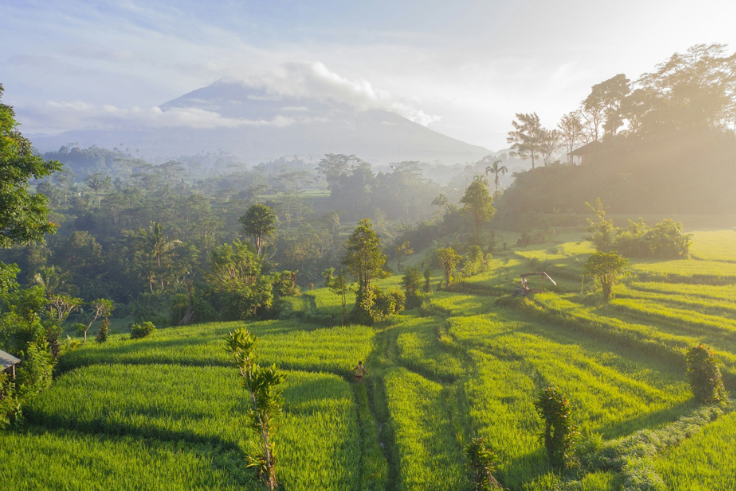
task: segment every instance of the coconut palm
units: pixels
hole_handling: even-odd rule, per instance
[[[438,206],[441,210],[444,209],[445,213],[446,213],[450,204],[449,200],[447,198],[444,194],[440,194],[435,198],[434,199],[431,204],[433,206]]]
[[[495,194],[496,196],[498,194],[499,182],[499,174],[505,175],[508,171],[507,166],[499,166],[502,160],[495,160],[491,166],[486,167],[485,171],[487,176],[490,172],[494,174]]]
[[[34,276],[33,280],[37,284],[44,287],[48,298],[66,291],[68,286],[68,282],[70,279],[70,274],[67,272],[63,272],[54,266],[42,267]]]

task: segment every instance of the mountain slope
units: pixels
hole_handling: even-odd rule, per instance
[[[149,157],[169,157],[206,151],[225,150],[251,163],[294,154],[319,156],[325,153],[342,153],[355,154],[366,160],[377,163],[405,160],[440,161],[446,164],[475,161],[492,152],[482,147],[471,145],[443,135],[394,113],[378,109],[361,109],[326,98],[283,96],[246,86],[239,82],[222,80],[161,105],[164,116],[177,116],[176,125],[142,129],[125,127],[109,130],[82,130],[66,132],[52,137],[36,137],[33,141],[41,150],[54,150],[72,140],[82,146],[95,144],[106,148],[122,144],[131,149],[136,148]],[[200,120],[204,117],[211,118],[211,124]]]

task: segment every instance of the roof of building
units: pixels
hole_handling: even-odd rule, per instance
[[[601,141],[593,141],[574,150],[567,155],[574,156],[580,156],[589,154],[594,153],[599,149],[597,148],[601,145]]]
[[[8,368],[21,362],[21,360],[1,350],[0,351],[0,366],[3,370]]]

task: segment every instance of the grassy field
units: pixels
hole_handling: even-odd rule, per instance
[[[691,259],[676,261],[632,261],[631,275],[614,289],[615,297],[606,304],[579,275],[591,248],[579,235],[560,235],[552,243],[495,250],[490,270],[428,295],[421,306],[375,326],[338,326],[342,308],[339,297],[322,288],[286,300],[281,319],[247,323],[259,339],[258,352],[263,363],[276,363],[287,373],[283,415],[278,429],[279,475],[285,490],[473,490],[463,450],[472,437],[484,436],[498,454],[497,478],[510,490],[612,490],[629,489],[735,490],[736,420],[729,407],[705,410],[692,399],[685,371],[684,350],[703,341],[713,348],[723,362],[724,380],[732,393],[736,384],[736,233],[727,230],[695,232]],[[245,399],[233,368],[228,366],[222,337],[243,323],[214,323],[164,329],[143,340],[130,340],[126,333],[113,334],[107,344],[90,343],[63,356],[54,385],[25,406],[26,426],[0,434],[0,482],[9,489],[85,489],[264,489],[244,463],[253,436],[245,427]],[[533,406],[538,390],[551,385],[560,388],[573,404],[573,421],[582,433],[578,467],[561,473],[551,468],[539,436],[543,425]],[[546,271],[559,283],[529,298],[510,297],[521,272]],[[361,384],[353,382],[351,370],[362,359],[369,373]],[[383,289],[400,288],[400,275],[378,281]]]

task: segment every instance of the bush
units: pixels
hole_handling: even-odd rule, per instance
[[[98,333],[95,339],[97,343],[102,343],[106,342],[108,337],[109,331],[109,327],[110,323],[108,319],[103,319],[100,324],[98,329]]]
[[[534,404],[537,411],[545,423],[545,429],[540,438],[544,443],[550,462],[554,467],[563,468],[567,465],[570,451],[578,434],[576,426],[571,424],[572,407],[568,399],[554,387],[548,387],[539,393],[538,397]]]
[[[18,394],[22,399],[41,392],[50,386],[52,382],[52,376],[55,360],[49,352],[49,345],[44,341],[29,344],[21,363],[17,371],[17,380]]]
[[[79,336],[83,336],[85,331],[87,330],[87,325],[86,325],[82,323],[73,323],[72,328],[78,337]]]
[[[155,332],[156,328],[152,322],[148,321],[139,324],[131,324],[131,339],[137,339],[144,338],[150,335]]]
[[[693,394],[700,402],[707,403],[716,403],[726,399],[726,392],[723,385],[721,372],[719,366],[719,360],[714,356],[712,351],[703,344],[690,348],[686,356],[687,364],[687,373]]]
[[[7,428],[15,419],[19,411],[19,407],[15,393],[15,386],[9,374],[0,371],[0,430]]]
[[[395,290],[385,293],[378,288],[372,287],[367,290],[362,295],[358,292],[355,306],[349,317],[351,321],[358,324],[369,325],[386,319],[395,314],[402,313],[406,301],[406,297],[402,291]]]
[[[475,491],[488,491],[494,489],[501,489],[502,487],[492,475],[496,468],[497,458],[497,454],[491,450],[482,437],[476,437],[465,447],[465,451],[468,462],[466,462],[472,473]]]

